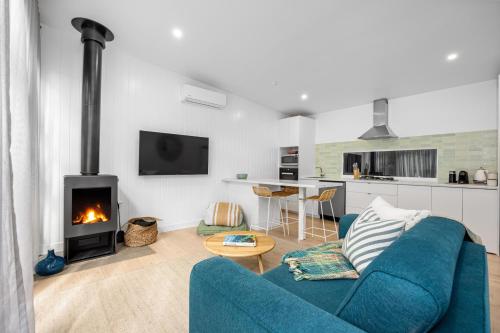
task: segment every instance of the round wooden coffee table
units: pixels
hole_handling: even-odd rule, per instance
[[[262,233],[251,231],[231,231],[227,232],[224,232],[212,235],[205,239],[204,244],[205,248],[212,253],[220,256],[231,257],[244,257],[257,256],[259,265],[260,273],[264,272],[262,259],[262,255],[270,251],[275,247],[275,243],[274,239]],[[223,246],[224,236],[234,234],[252,234],[256,236],[256,247]]]

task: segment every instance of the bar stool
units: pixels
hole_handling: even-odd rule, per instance
[[[280,197],[281,195],[280,201],[282,198],[285,202],[285,218],[287,231],[287,235],[291,234],[290,233],[289,225],[292,223],[298,223],[298,218],[289,217],[288,206],[288,202],[290,198],[295,196],[298,195],[299,191],[298,187],[284,186],[283,186],[280,191],[274,193],[279,193]]]
[[[305,228],[304,233],[309,235],[316,236],[314,232],[315,229],[322,230],[323,232],[323,236],[317,235],[323,237],[325,242],[327,241],[327,237],[337,234],[338,236],[338,231],[337,226],[335,220],[335,215],[333,210],[332,199],[336,193],[336,189],[327,189],[319,195],[311,196],[306,198],[306,205],[308,201],[312,202],[311,209],[311,227]],[[326,229],[325,224],[323,208],[323,203],[325,203],[329,201],[334,223],[334,230]],[[321,215],[322,223],[322,228],[316,227],[314,225],[314,207],[316,202],[319,203]],[[306,227],[307,225],[307,220],[306,209],[304,209],[304,216]],[[309,229],[312,232],[308,232]],[[327,234],[327,231],[331,233]]]
[[[262,227],[257,225],[252,225],[251,228],[254,229],[261,229],[266,230],[266,235],[268,234],[269,230],[273,228],[273,226],[277,226],[281,225],[283,228],[284,237],[286,235],[285,226],[285,217],[284,219],[281,203],[281,199],[282,199],[290,195],[286,192],[282,191],[278,191],[272,192],[268,187],[260,186],[253,186],[252,188],[254,193],[260,198],[268,199],[267,210],[267,216],[266,227]],[[278,223],[273,225],[271,218],[271,207],[270,207],[272,199],[277,199],[279,207],[280,215],[280,219]],[[288,211],[286,211],[286,212],[288,216]]]

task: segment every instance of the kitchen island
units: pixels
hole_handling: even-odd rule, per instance
[[[256,196],[248,185],[256,185],[269,187],[272,190],[279,190],[280,186],[297,187],[298,189],[298,240],[304,240],[305,218],[304,214],[305,204],[305,200],[308,189],[316,190],[322,187],[340,187],[344,185],[339,182],[332,182],[313,180],[313,179],[294,181],[290,180],[268,179],[245,179],[227,178],[222,180],[226,185],[225,194],[226,200],[238,203],[242,206],[248,226],[255,225],[263,226],[267,218],[267,201]],[[275,216],[279,216],[279,206],[273,201],[272,209]]]

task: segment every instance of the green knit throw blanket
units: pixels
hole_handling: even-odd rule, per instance
[[[342,240],[327,242],[317,246],[306,249],[289,252],[282,257],[282,263],[289,264],[289,271],[293,273],[295,281],[299,281],[304,279],[309,280],[347,279],[357,279],[359,275],[352,265],[342,254]]]

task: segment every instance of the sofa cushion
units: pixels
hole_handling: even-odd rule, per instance
[[[370,205],[381,218],[385,220],[405,220],[406,224],[405,226],[405,230],[409,230],[423,219],[431,215],[431,212],[428,210],[413,210],[398,208],[393,206],[382,198],[383,197],[378,196],[372,201]]]
[[[306,280],[299,281],[295,281],[286,264],[282,264],[276,268],[269,271],[262,275],[266,279],[284,289],[322,309],[333,314],[336,310],[350,289],[354,284],[355,280],[350,279],[310,281]]]
[[[243,218],[243,212],[241,208],[238,204],[229,202],[214,202],[209,205],[206,211],[205,219],[204,221],[206,225],[217,226],[236,227],[242,224]]]
[[[216,226],[209,226],[205,224],[203,220],[198,224],[197,231],[198,235],[205,236],[212,235],[218,233],[229,231],[244,231],[249,230],[247,224],[244,222],[240,225],[236,227]]]
[[[337,316],[369,332],[424,332],[430,330],[445,314],[449,305],[455,272],[456,263],[462,244],[465,231],[463,226],[457,222],[449,219],[437,217],[428,217],[405,233],[381,254],[368,266],[349,292],[337,310]]]
[[[259,332],[265,333],[274,332],[298,333],[303,332],[327,332],[364,333],[360,329],[298,297],[226,258],[213,257],[196,264],[191,271],[189,295],[189,333]]]
[[[339,221],[339,237],[340,239],[345,238],[346,235],[350,227],[354,222],[358,216],[358,214],[347,214],[343,216],[342,216]]]
[[[456,269],[451,300],[448,310],[440,322],[433,328],[431,332],[490,332],[489,305],[487,258],[486,252],[484,246],[465,241],[462,246]]]
[[[360,214],[347,233],[343,242],[342,251],[344,255],[351,263],[358,272],[362,273],[367,266],[399,237],[405,228],[406,222],[403,218],[397,219],[384,219],[378,214],[373,205],[377,200],[374,200],[371,205]]]

